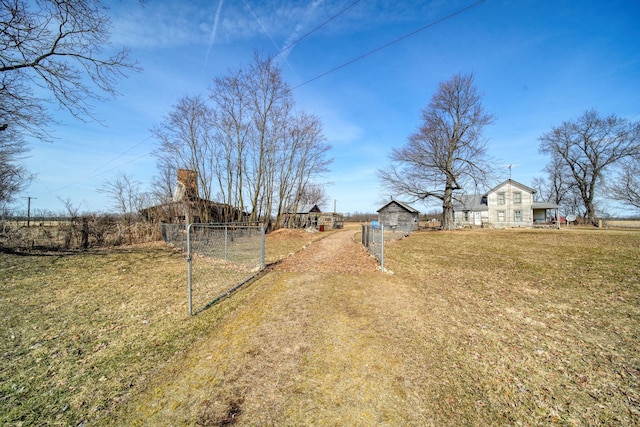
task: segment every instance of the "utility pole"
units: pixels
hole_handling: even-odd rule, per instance
[[[31,226],[30,225],[30,215],[31,199],[36,199],[35,197],[27,196],[28,203],[27,212],[27,227]]]

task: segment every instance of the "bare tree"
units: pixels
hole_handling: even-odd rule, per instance
[[[319,119],[313,115],[301,114],[290,120],[280,153],[277,182],[279,183],[278,192],[278,202],[276,220],[276,224],[281,224],[283,214],[290,212],[297,212],[299,205],[310,204],[316,204],[320,206],[327,201],[323,185],[316,180],[327,170],[331,160],[327,156],[331,146],[326,144],[322,132],[322,127]]]
[[[218,185],[218,193],[228,207],[234,206],[241,215],[245,209],[245,202],[244,193],[245,185],[246,157],[245,153],[248,149],[250,133],[250,125],[251,109],[249,101],[250,95],[245,76],[245,70],[229,71],[226,75],[214,78],[213,85],[210,94],[210,98],[213,103],[213,109],[215,133],[215,145],[216,159],[214,176]],[[232,218],[239,221],[243,218]]]
[[[604,177],[604,173],[608,168],[625,159],[638,154],[640,150],[640,123],[632,123],[615,115],[601,117],[596,110],[589,110],[576,120],[565,122],[540,137],[540,152],[551,155],[553,160],[557,158],[568,171],[568,180],[577,188],[583,203],[587,221],[593,224],[597,224],[594,200],[598,186]]]
[[[197,171],[197,187],[199,197],[206,200],[211,200],[212,194],[212,172],[215,161],[215,155],[212,137],[212,111],[206,103],[204,99],[199,96],[188,96],[179,100],[164,122],[151,130],[159,142],[159,148],[155,151],[160,163],[165,171],[169,168],[175,170],[181,168]],[[191,200],[199,211],[200,218],[204,221],[209,221],[207,208],[197,200]]]
[[[24,189],[30,182],[31,176],[22,162],[23,158],[28,151],[23,138],[13,129],[8,127],[0,132],[0,205],[4,205],[12,202],[15,195]]]
[[[216,160],[215,169],[220,194],[226,199],[228,204],[238,207],[241,212],[246,206],[250,211],[250,221],[270,221],[275,213],[276,225],[282,215],[295,201],[294,195],[324,172],[331,161],[327,156],[330,146],[325,143],[319,118],[295,110],[295,103],[289,86],[282,80],[281,71],[271,60],[263,60],[256,54],[253,65],[245,69],[230,71],[227,75],[216,78],[210,96],[214,106]]]
[[[106,194],[112,202],[112,205],[118,212],[129,223],[142,207],[141,204],[144,200],[140,182],[134,179],[132,176],[125,173],[118,173],[114,179],[103,182],[97,190],[98,192]]]
[[[99,0],[0,0],[0,128],[13,130],[12,145],[4,141],[0,146],[2,176],[0,192],[4,198],[20,190],[26,183],[28,174],[19,163],[11,160],[17,153],[24,153],[24,136],[31,136],[41,140],[49,139],[48,128],[54,121],[47,110],[48,102],[56,105],[81,120],[92,119],[91,103],[116,94],[115,84],[129,70],[138,70],[137,65],[128,59],[129,52],[125,48],[112,55],[104,54],[102,49],[109,48],[110,30],[110,20]]]
[[[281,71],[271,59],[263,60],[256,55],[246,77],[250,95],[251,121],[247,168],[247,180],[250,202],[252,208],[250,221],[267,221],[271,218],[273,207],[275,191],[275,179],[278,144],[286,137],[288,120],[292,117],[292,110],[294,104],[290,86],[282,80]]]
[[[567,167],[559,156],[553,156],[552,161],[546,165],[544,170],[547,174],[546,178],[540,177],[534,179],[533,186],[537,191],[539,200],[556,204],[560,206],[562,212],[577,214],[580,209],[576,205],[577,188],[574,182],[570,178],[570,174]]]
[[[612,199],[628,204],[635,208],[640,209],[640,156],[634,156],[623,161],[617,175],[612,179],[607,187],[607,191]]]
[[[268,222],[276,218],[276,225],[281,215],[305,186],[315,182],[318,176],[325,172],[330,161],[327,156],[330,146],[325,143],[320,122],[317,117],[296,111],[291,89],[282,79],[280,69],[270,60],[264,61],[257,56],[250,67],[231,71],[214,79],[207,102],[198,96],[182,99],[164,122],[152,130],[160,142],[156,152],[161,170],[161,182],[164,187],[173,165],[197,171],[203,199],[212,200],[215,196],[228,207],[227,220],[241,220],[246,208],[249,212],[249,221]],[[236,213],[240,216],[231,218]]]
[[[302,194],[300,196],[300,202],[304,205],[310,206],[317,205],[321,209],[328,205],[329,201],[328,196],[323,185],[310,184],[305,187]]]
[[[481,183],[486,184],[492,169],[486,156],[486,143],[482,136],[483,127],[493,122],[493,117],[486,113],[481,102],[481,97],[474,84],[472,75],[455,75],[451,80],[441,83],[428,106],[422,112],[422,125],[409,138],[408,142],[404,147],[392,150],[390,157],[392,163],[388,169],[377,171],[384,187],[392,193],[410,197],[415,200],[433,198],[439,199],[442,203],[443,215],[442,229],[450,229],[454,228],[453,211],[454,192],[468,188],[472,188]]]
[[[153,199],[159,203],[164,203],[170,201],[172,198],[176,183],[177,169],[175,162],[161,155],[157,160],[156,166],[157,170],[157,174],[153,177],[151,185],[151,192]]]
[[[103,5],[97,0],[51,1],[0,0],[0,71],[2,78],[0,94],[2,112],[8,114],[12,125],[37,132],[42,124],[49,122],[43,101],[34,94],[32,88],[37,87],[47,90],[58,105],[80,119],[91,116],[91,101],[104,100],[102,93],[116,95],[115,83],[125,75],[125,71],[137,69],[136,64],[128,60],[129,50],[122,49],[111,56],[103,55],[103,49],[109,47],[110,29],[110,20]]]
[[[118,173],[113,180],[104,181],[96,191],[106,194],[112,202],[112,206],[117,210],[120,215],[122,228],[122,232],[127,236],[129,243],[133,243],[132,227],[135,221],[134,220],[140,210],[147,199],[147,195],[141,191],[141,183],[133,178],[132,176],[125,173]]]

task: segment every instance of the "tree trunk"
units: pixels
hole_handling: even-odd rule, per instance
[[[593,202],[589,200],[585,201],[586,214],[588,222],[595,226],[599,225],[598,224],[595,213],[595,208]]]
[[[443,206],[443,215],[442,230],[455,230],[455,225],[453,211],[452,201],[453,189],[448,185],[444,192],[442,208]]]
[[[443,220],[442,229],[445,230],[453,230],[455,229],[455,225],[453,215],[453,209],[451,205],[447,206],[443,205]]]

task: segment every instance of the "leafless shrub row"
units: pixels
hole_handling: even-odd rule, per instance
[[[7,220],[0,222],[0,249],[13,251],[18,250],[45,250],[49,251],[72,250],[85,250],[91,248],[109,247],[155,241],[160,240],[160,232],[157,224],[138,220],[126,220],[115,216],[104,215],[100,216],[85,216],[73,218],[59,218],[55,221],[47,221],[27,223],[23,221]]]

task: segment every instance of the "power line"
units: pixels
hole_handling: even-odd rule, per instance
[[[335,19],[353,7],[362,0],[356,0],[340,11],[336,14],[326,20],[293,42],[284,47],[278,52],[270,58],[272,59],[276,57],[285,51],[291,48],[305,39],[315,32]]]
[[[419,28],[396,39],[363,54],[355,58],[329,70],[321,74],[292,88],[295,89],[310,83],[347,66],[363,59],[375,53],[423,31],[463,13],[470,9],[475,7],[484,2],[486,0],[479,0],[472,4],[456,11],[424,26]]]
[[[103,175],[124,165],[128,164],[141,158],[149,155],[151,153],[147,152],[140,156],[107,170],[99,173],[97,172],[99,171],[120,158],[126,154],[132,151],[140,146],[149,140],[153,136],[149,136],[127,150],[121,153],[115,157],[96,168],[92,171],[80,178],[73,182],[63,186],[55,190],[56,193],[67,188],[74,186],[81,183],[85,181],[89,178]]]

